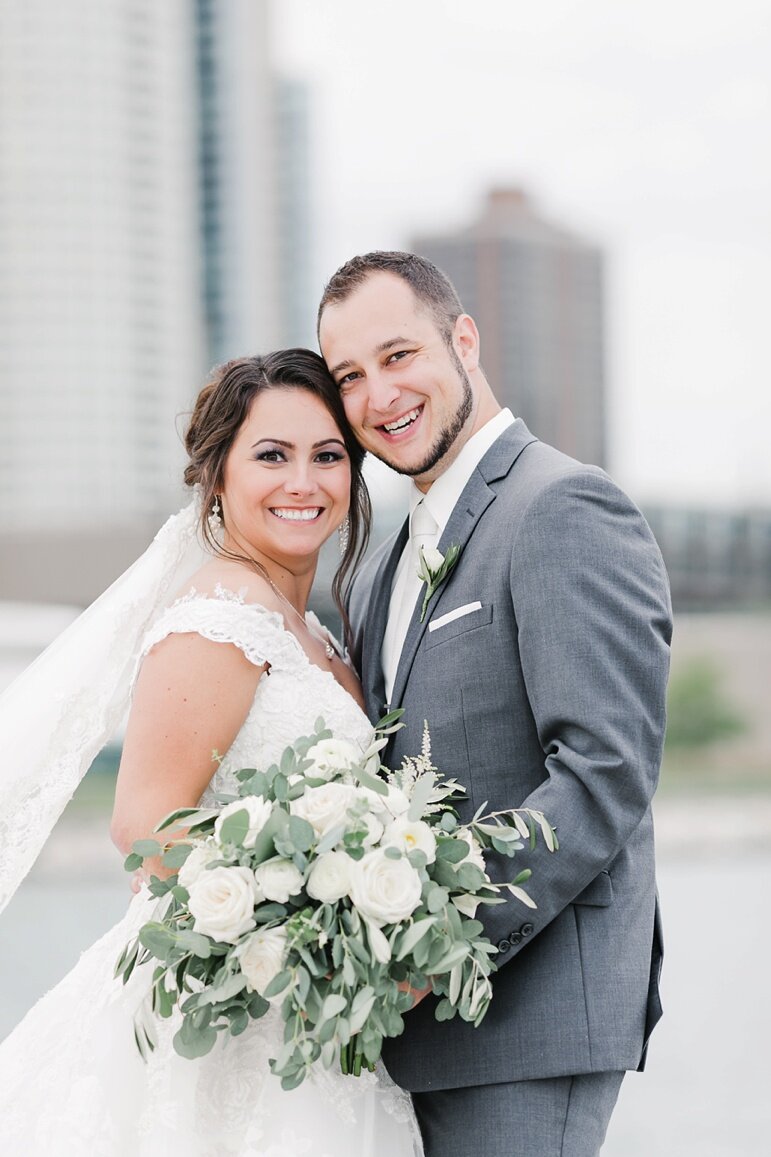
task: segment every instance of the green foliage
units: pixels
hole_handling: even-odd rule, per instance
[[[704,656],[691,659],[672,675],[669,688],[666,745],[668,750],[703,748],[724,739],[743,734],[747,729],[746,721],[723,692],[721,674],[712,660]]]
[[[540,812],[524,809],[483,814],[485,804],[463,828],[453,807],[464,794],[460,784],[442,778],[432,763],[427,725],[420,754],[393,773],[378,765],[386,734],[401,728],[400,711],[389,714],[357,766],[340,769],[342,783],[367,787],[386,800],[391,789],[410,802],[404,818],[434,832],[430,848],[384,845],[384,862],[400,865],[420,881],[419,897],[396,923],[379,923],[361,900],[361,912],[353,905],[354,888],[335,902],[312,903],[303,887],[284,902],[260,900],[225,941],[201,932],[189,904],[201,874],[219,867],[253,870],[276,856],[290,860],[305,879],[319,856],[335,848],[356,864],[369,852],[369,813],[380,815],[378,832],[388,820],[382,808],[372,813],[372,798],[361,792],[337,823],[320,838],[312,824],[290,812],[290,802],[308,788],[325,783],[309,774],[315,765],[305,757],[313,744],[331,735],[320,718],[314,736],[302,738],[271,767],[238,772],[239,794],[217,797],[234,808],[215,829],[217,809],[180,809],[164,819],[158,831],[179,823],[189,828],[183,839],[137,841],[125,865],[132,871],[147,857],[161,855],[165,868],[181,869],[196,846],[208,849],[202,866],[196,866],[186,888],[176,877],[150,879],[151,892],[162,901],[118,959],[115,974],[126,983],[136,968],[149,963],[153,969],[148,1008],[136,1019],[135,1037],[144,1057],[153,1050],[152,1018],[169,1018],[176,1009],[181,1015],[173,1046],[181,1056],[193,1059],[210,1053],[220,1033],[238,1035],[269,1009],[268,997],[280,1006],[284,1027],[283,1043],[270,1065],[285,1090],[297,1087],[317,1061],[328,1067],[338,1058],[344,1072],[357,1075],[378,1061],[384,1038],[400,1035],[415,991],[430,986],[440,999],[436,1017],[480,1024],[490,1003],[496,949],[484,936],[482,923],[466,913],[470,905],[504,903],[503,890],[534,906],[519,886],[530,874],[525,868],[511,884],[492,884],[481,866],[481,852],[490,849],[510,857],[541,836],[549,851],[558,847],[554,831]],[[250,989],[247,955],[267,930],[279,928],[286,935],[278,971],[261,994]],[[269,818],[253,839],[249,838],[250,814],[241,801],[252,794],[271,803]]]

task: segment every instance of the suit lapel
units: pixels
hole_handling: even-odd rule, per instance
[[[376,721],[385,711],[385,685],[381,657],[382,647],[387,621],[394,576],[408,536],[409,519],[407,519],[397,534],[390,550],[386,552],[371,588],[371,597],[366,619],[362,660],[362,675],[369,714]]]
[[[529,431],[521,419],[517,419],[496,441],[473,472],[452,512],[438,545],[440,551],[444,554],[451,544],[457,544],[461,548],[457,566],[463,565],[466,547],[478,522],[496,496],[496,490],[491,484],[506,476],[525,446],[537,440]],[[419,622],[424,593],[422,589],[412,615],[399,662],[394,684],[391,709],[401,705],[407,681],[418,649],[437,601],[452,582],[454,571],[453,570],[429,601],[423,622]],[[385,629],[384,618],[380,639]],[[378,652],[378,667],[382,673]]]

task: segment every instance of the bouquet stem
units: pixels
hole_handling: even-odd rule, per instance
[[[373,1073],[375,1069],[375,1064],[365,1061],[363,1053],[356,1048],[355,1037],[347,1045],[341,1046],[340,1057],[341,1070],[344,1075],[352,1075],[356,1077],[360,1077],[363,1067]]]

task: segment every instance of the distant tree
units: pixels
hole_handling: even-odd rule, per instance
[[[717,741],[747,732],[747,722],[723,693],[721,674],[714,661],[706,656],[692,658],[675,672],[671,678],[668,697],[668,719],[666,746],[670,749],[681,749],[705,747]]]

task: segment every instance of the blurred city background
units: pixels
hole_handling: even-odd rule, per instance
[[[771,265],[771,12],[767,0],[629,0],[554,0],[541,6],[503,0],[370,4],[331,0],[0,0],[0,689],[139,554],[168,514],[183,504],[181,436],[186,414],[210,367],[229,357],[290,345],[315,346],[315,307],[326,279],[348,256],[374,248],[414,248],[447,271],[481,330],[484,366],[498,395],[544,440],[609,470],[643,509],[660,543],[670,575],[676,619],[668,740],[657,807],[662,900],[669,939],[663,990],[668,1014],[653,1040],[647,1076],[627,1079],[605,1151],[612,1157],[662,1154],[731,1157],[764,1151],[771,1121],[761,1043],[771,1023],[762,970],[771,942],[762,920],[771,874],[771,454],[771,346],[767,338]],[[0,1036],[122,910],[127,888],[105,832],[118,748],[114,743],[91,771],[30,878],[0,922]],[[377,542],[404,518],[404,483],[374,462],[369,469]],[[315,607],[331,623],[331,555],[317,577]]]

